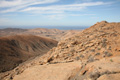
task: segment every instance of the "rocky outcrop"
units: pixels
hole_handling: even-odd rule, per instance
[[[86,67],[85,65],[84,68],[72,78],[69,80],[118,80],[119,78],[119,76],[118,76],[120,73],[120,63],[119,65],[120,61],[120,56],[116,56],[118,57],[106,58],[104,58],[100,60],[89,63],[86,63]]]
[[[22,74],[18,75],[17,75],[12,79],[15,80],[68,80],[70,77],[75,75],[75,73],[77,73],[81,67],[80,62],[71,62],[73,63],[68,63],[54,64],[39,65],[26,69]]]
[[[109,23],[105,21],[98,23],[85,30],[82,31],[82,32],[75,36],[59,42],[57,47],[52,49],[52,50],[48,52],[52,54],[49,55],[48,62],[52,63],[56,62],[71,61],[80,60],[84,60],[88,59],[91,62],[95,60],[98,60],[105,57],[118,56],[120,55],[120,23]]]
[[[120,65],[120,56],[116,56],[118,57],[106,58],[104,58],[93,62],[89,62],[85,60],[83,61],[79,61],[69,62],[61,63],[47,64],[49,63],[42,65],[39,64],[41,63],[36,63],[37,61],[41,61],[37,58],[33,61],[29,63],[22,65],[14,69],[12,72],[6,73],[6,77],[5,78],[5,73],[1,74],[0,75],[2,79],[3,80],[9,80],[11,78],[13,80],[35,80],[33,79],[38,80],[105,80],[103,79],[108,80],[119,80],[120,68],[119,69]],[[2,76],[3,74],[4,76],[4,77]]]

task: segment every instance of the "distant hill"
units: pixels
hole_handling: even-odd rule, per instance
[[[42,55],[44,54],[52,48],[56,46],[57,45],[57,41],[50,39],[36,36],[32,35],[18,35],[14,36],[10,36],[4,37],[0,37],[0,72],[4,72],[12,69],[19,65],[21,63],[31,58],[32,57],[39,56],[37,55]]]
[[[72,36],[76,34],[82,30],[66,30],[52,29],[41,28],[31,29],[23,29],[11,28],[7,28],[5,29],[0,29],[0,34],[1,38],[2,36],[17,35],[21,34],[24,35],[24,34],[29,35],[27,34],[32,35],[33,35],[45,37],[53,39],[59,41],[60,41],[62,37],[63,39],[65,35],[65,39],[67,35],[67,37]]]
[[[15,28],[6,28],[4,29],[0,29],[0,37],[4,36],[15,35],[22,33],[26,31],[27,31],[27,29],[23,29]]]

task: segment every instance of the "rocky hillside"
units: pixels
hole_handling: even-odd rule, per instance
[[[104,59],[106,58],[92,62],[86,63],[86,61],[76,61],[63,63],[51,64],[39,65],[35,65],[31,67],[27,68],[22,72],[17,74],[18,75],[12,75],[10,76],[14,79],[11,80],[119,80],[120,78],[120,56],[116,57],[115,57]]]
[[[101,21],[103,22],[99,22],[89,28],[84,30],[76,35],[70,38],[60,41],[56,47],[52,49],[46,54],[40,57],[38,57],[30,61],[23,64],[22,64],[13,70],[5,73],[1,73],[0,75],[2,80],[10,79],[13,80],[58,80],[119,80],[120,78],[120,23],[109,23],[105,21]]]
[[[77,35],[73,37],[67,39],[58,43],[58,46],[50,51],[49,52],[50,56],[48,61],[51,62],[56,62],[69,61],[80,60],[89,59],[89,61],[99,60],[100,59],[105,57],[118,56],[120,55],[120,23],[109,23],[105,21],[101,21],[103,22],[99,22],[87,29],[83,31]]]
[[[0,38],[0,72],[4,72],[12,69],[17,66],[21,63],[32,57],[39,56],[37,55],[42,55],[44,54],[52,48],[56,46],[57,45],[57,41],[41,37],[39,37],[31,35],[15,35],[17,36],[1,37]]]

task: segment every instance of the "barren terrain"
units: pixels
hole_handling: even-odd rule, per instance
[[[36,36],[30,35],[15,35],[17,36],[1,37],[0,40],[0,72],[4,72],[12,69],[19,65],[21,63],[27,60],[28,59],[29,59],[36,56],[45,54],[48,51],[52,48],[56,46],[57,45],[57,41],[50,39]]]
[[[33,59],[27,60],[29,61],[24,62],[18,66],[14,69],[13,70],[1,73],[0,72],[1,80],[119,80],[120,78],[120,23],[110,23],[106,21],[101,21],[103,22],[99,22],[89,28],[86,29],[80,32],[79,32],[73,36],[68,37],[67,39],[63,39],[60,41],[58,43],[57,47],[55,47],[50,50],[45,54],[42,56],[38,56]]]
[[[33,29],[23,29],[11,28],[8,28],[4,29],[0,29],[0,35],[1,37],[4,36],[19,35],[33,35],[37,36],[50,38],[55,40],[59,41],[63,39],[67,38],[76,34],[80,32],[82,30],[66,30],[52,29],[39,28]]]

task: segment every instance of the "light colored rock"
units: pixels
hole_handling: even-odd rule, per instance
[[[104,75],[97,79],[98,80],[120,80],[120,73],[118,74],[114,74]]]
[[[68,80],[69,77],[73,76],[79,71],[81,67],[81,63],[79,62],[71,62],[69,63],[61,63],[57,64],[43,65],[38,65],[27,69],[21,74],[17,75],[12,79],[15,80]]]
[[[96,59],[100,59],[106,57],[116,56],[120,55],[120,48],[119,50],[120,46],[120,23],[110,23],[104,21],[100,22],[94,25],[89,28],[82,31],[78,34],[74,36],[64,40],[60,41],[58,45],[54,50],[55,51],[50,51],[50,53],[52,53],[50,57],[49,58],[53,59],[49,62],[53,62],[57,60],[62,61],[62,60],[66,60],[66,59],[71,52],[73,56],[69,56],[69,58],[67,58],[68,59],[76,60],[76,57],[80,57],[81,54],[85,56],[84,58],[79,58],[82,60],[90,59],[89,58],[89,56],[94,56],[96,58]],[[95,53],[101,53],[100,55],[96,56],[93,55],[97,54]],[[54,54],[58,53],[57,57],[54,57]],[[58,51],[62,51],[60,53],[60,55]],[[64,55],[64,53],[68,54],[68,55]],[[80,53],[78,54],[76,56],[76,53]]]
[[[114,57],[105,59],[105,58],[98,61],[93,62],[89,63],[87,63],[87,64],[83,69],[83,70],[79,71],[81,72],[77,74],[78,76],[73,77],[74,79],[79,80],[85,80],[83,79],[90,80],[88,79],[95,80],[120,80],[120,56],[116,57]],[[72,78],[70,79],[71,80],[72,80]]]

